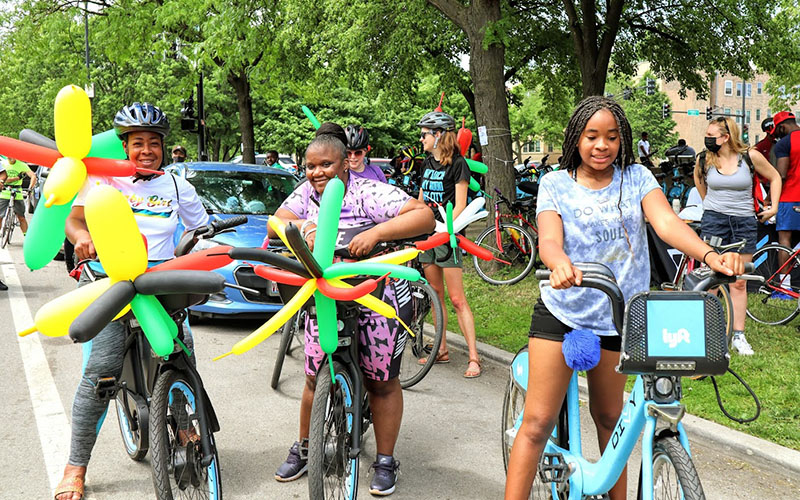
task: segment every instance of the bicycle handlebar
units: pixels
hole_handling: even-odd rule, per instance
[[[186,232],[181,238],[175,249],[175,256],[181,256],[187,254],[195,244],[198,237],[202,236],[209,238],[224,231],[247,222],[248,218],[244,215],[237,215],[224,220],[215,220],[206,225]]]

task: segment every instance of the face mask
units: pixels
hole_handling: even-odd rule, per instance
[[[717,138],[713,137],[705,137],[704,142],[705,148],[709,151],[713,153],[717,153],[720,149],[721,145],[716,142]]]

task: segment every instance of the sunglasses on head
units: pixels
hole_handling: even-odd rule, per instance
[[[717,119],[716,117],[716,122],[721,123],[723,124],[728,135],[731,135],[729,127],[727,123],[727,120],[723,117],[718,117]]]

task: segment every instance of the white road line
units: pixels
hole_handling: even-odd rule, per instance
[[[44,353],[38,332],[24,337],[17,336],[23,362],[44,459],[51,490],[55,489],[62,476],[64,466],[68,457],[71,429]],[[13,263],[0,265],[5,278],[5,283],[9,286],[8,294],[15,330],[20,331],[33,325],[33,319],[17,273]],[[1,249],[0,254],[0,262],[13,262],[7,249]]]

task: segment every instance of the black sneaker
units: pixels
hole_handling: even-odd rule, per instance
[[[295,480],[301,477],[307,470],[307,463],[308,453],[307,446],[308,440],[304,439],[302,444],[296,441],[289,450],[289,454],[286,460],[275,473],[275,479],[280,482],[287,482]]]
[[[8,290],[7,284],[6,286],[1,280],[0,282],[0,291],[4,291]]]
[[[394,460],[393,456],[378,454],[377,459],[371,466],[375,471],[370,486],[369,493],[375,496],[384,496],[391,495],[395,490],[395,484],[397,480],[397,473],[400,463]]]

